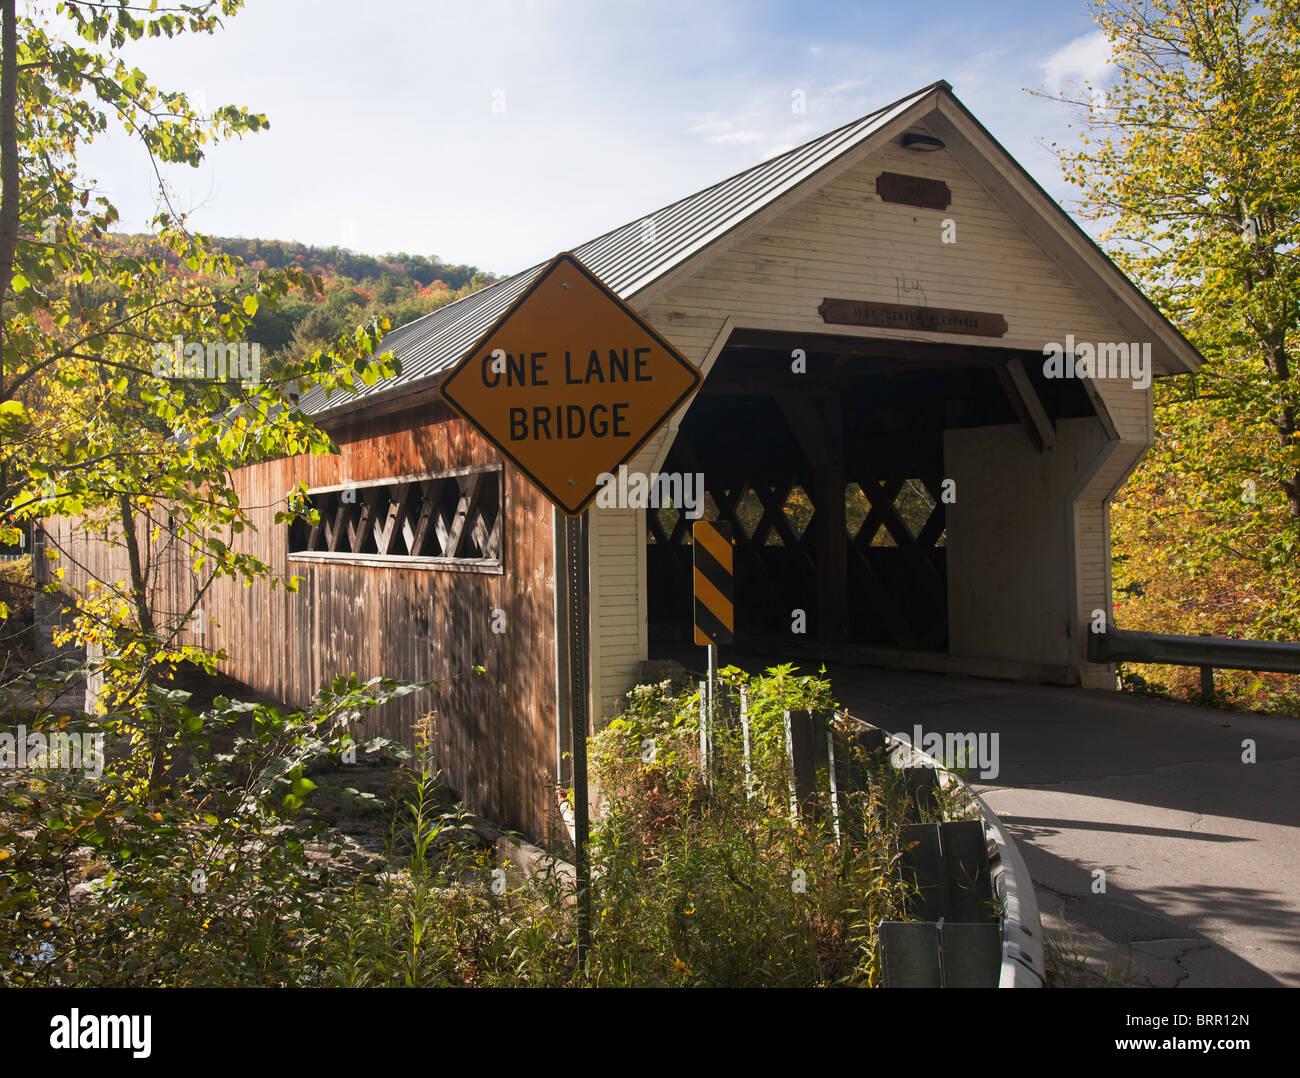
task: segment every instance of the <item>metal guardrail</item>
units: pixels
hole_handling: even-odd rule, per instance
[[[1163,665],[1195,666],[1200,668],[1202,694],[1207,697],[1213,694],[1213,672],[1215,668],[1300,674],[1300,643],[1273,641],[1245,640],[1208,636],[1190,636],[1110,629],[1089,635],[1088,657],[1091,662],[1106,663],[1125,661]]]
[[[993,890],[1003,908],[1001,939],[1001,966],[996,983],[999,988],[1042,988],[1047,980],[1040,914],[1031,877],[1021,855],[1000,819],[979,796],[975,794],[959,776],[946,769],[941,761],[909,744],[905,753],[920,770],[930,771],[944,784],[953,783],[966,788],[982,817],[988,842]],[[902,747],[904,743],[887,732],[884,736],[891,746]],[[861,723],[870,724],[855,716],[849,716]]]
[[[999,819],[973,791],[969,791],[981,819],[905,826],[905,841],[909,846],[901,867],[918,887],[917,920],[886,922],[879,924],[885,987],[1042,987],[1045,977],[1041,922],[1029,872]],[[829,712],[786,712],[787,753],[791,770],[791,809],[816,816],[818,771],[825,769],[837,838],[840,827],[838,793],[858,787],[861,777],[828,728]],[[964,782],[933,757],[908,744],[901,772],[911,801],[933,804],[936,788]],[[844,712],[860,731],[849,739],[871,757],[903,747],[899,739],[857,716]],[[1000,916],[991,913],[993,905],[1001,908]]]

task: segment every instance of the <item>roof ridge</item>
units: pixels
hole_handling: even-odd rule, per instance
[[[807,149],[817,143],[830,140],[834,136],[884,113],[912,99],[917,98],[938,88],[951,92],[951,86],[945,79],[937,81],[847,122],[780,153],[764,159],[716,182],[670,202],[648,213],[644,214],[567,249],[571,252],[594,244],[640,221],[660,215],[680,204],[704,195],[749,174],[774,165],[778,162]]]
[[[951,93],[951,84],[941,79],[849,121],[778,154],[760,161],[701,189],[692,192],[575,245],[567,247],[567,251],[576,252],[614,235],[641,221],[654,218],[690,200],[698,198],[758,170],[771,167],[780,161],[806,150],[815,144],[830,140],[836,135],[891,110],[908,101],[940,88]],[[546,265],[548,260],[544,260],[485,286],[391,330],[395,332],[447,311],[466,300],[504,284],[522,275],[539,270]]]

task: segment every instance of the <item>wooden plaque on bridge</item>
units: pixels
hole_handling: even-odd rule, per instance
[[[877,193],[882,201],[944,211],[951,203],[951,191],[945,181],[885,171],[879,174],[876,183]]]
[[[849,299],[825,298],[818,308],[824,322],[828,323],[991,337],[1003,337],[1008,327],[1002,314]]]

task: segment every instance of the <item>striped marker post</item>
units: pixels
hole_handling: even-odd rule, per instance
[[[701,703],[702,764],[711,763],[717,663],[717,645],[732,642],[734,635],[734,596],[733,551],[730,541],[729,527],[701,520],[694,523],[692,530],[694,569],[694,643],[708,648],[707,704],[703,693]]]
[[[697,645],[713,646],[732,643],[734,630],[734,597],[733,552],[727,526],[701,520],[694,523],[692,531],[694,566],[694,640]]]

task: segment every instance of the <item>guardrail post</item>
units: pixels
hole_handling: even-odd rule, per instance
[[[802,817],[807,820],[819,819],[817,796],[816,775],[819,763],[826,766],[824,743],[825,719],[817,713],[807,710],[785,711],[785,735],[789,781],[790,808],[792,821]]]
[[[1202,664],[1199,668],[1200,676],[1200,692],[1202,701],[1207,703],[1213,700],[1214,692],[1214,667]],[[1200,637],[1211,637],[1210,633],[1201,633]]]
[[[879,961],[885,987],[1030,987],[1042,987],[1044,979],[1040,918],[1028,870],[997,816],[978,796],[973,798],[982,819],[907,826],[901,868],[919,902],[910,903],[903,916],[931,913],[935,920],[878,922]],[[859,731],[848,738],[866,753],[845,753],[843,766],[858,757],[869,769],[874,758],[889,767],[880,749],[891,743],[900,749],[903,743],[846,712],[845,718],[859,724]]]
[[[852,786],[842,785],[840,780],[850,778],[847,758],[849,753],[843,745],[837,747],[833,711],[785,711],[785,725],[791,818],[825,823],[819,791],[820,773],[825,770],[831,825],[837,845],[843,842],[842,806]]]
[[[753,775],[751,759],[751,746],[747,690],[742,687],[740,693],[739,715],[743,741],[743,757],[744,779],[747,800],[752,800],[756,794],[755,783]]]

